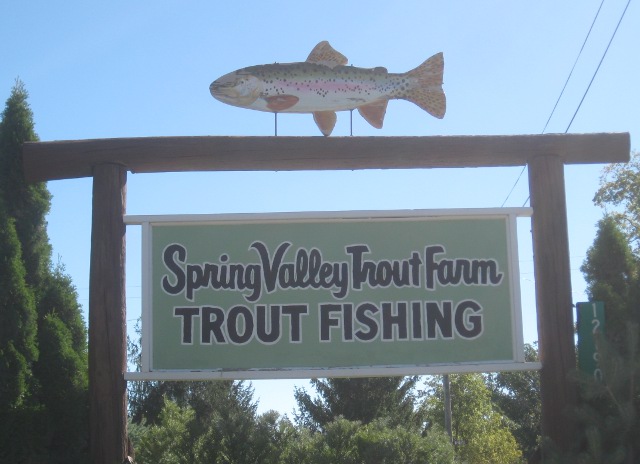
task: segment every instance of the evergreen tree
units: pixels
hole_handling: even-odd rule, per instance
[[[37,141],[38,137],[35,132],[32,112],[28,104],[28,94],[22,82],[18,79],[7,101],[0,123],[0,192],[4,200],[8,215],[15,220],[15,227],[22,250],[22,258],[26,272],[26,283],[37,292],[49,269],[51,250],[46,232],[45,215],[49,212],[51,196],[44,183],[29,184],[25,181],[22,164],[22,144],[26,142]]]
[[[640,456],[640,445],[637,440],[640,435],[640,354],[638,314],[638,263],[632,252],[627,238],[618,227],[614,218],[606,217],[598,223],[598,231],[593,245],[589,250],[582,270],[588,285],[588,293],[591,301],[603,301],[605,308],[605,336],[598,339],[599,366],[603,374],[600,381],[587,374],[578,377],[581,402],[575,413],[581,434],[570,456],[555,456],[558,463],[570,460],[586,463],[635,463]]]
[[[8,216],[4,207],[4,202],[0,196],[0,415],[6,414],[12,409],[21,407],[29,393],[32,363],[37,359],[38,353],[36,342],[36,310],[33,296],[25,281],[25,271],[21,256],[21,250],[13,219]]]
[[[19,387],[20,394],[11,411],[0,411],[0,422],[8,433],[0,433],[0,457],[8,457],[17,462],[82,462],[86,460],[88,430],[87,361],[86,329],[77,300],[75,289],[61,267],[51,268],[51,250],[46,231],[46,215],[50,206],[50,195],[44,183],[29,184],[25,181],[22,166],[22,143],[37,140],[31,110],[27,102],[28,95],[21,81],[17,81],[6,104],[0,123],[0,244],[1,259],[0,334],[0,369],[13,369],[15,375],[0,377],[2,388],[8,388],[7,377]],[[7,438],[18,435],[19,441]]]
[[[47,447],[50,462],[81,462],[85,459],[88,448],[87,434],[78,427],[88,426],[88,376],[86,356],[74,349],[72,332],[57,314],[51,313],[44,317],[39,328],[39,344],[41,352],[39,360],[34,367],[34,372],[39,381],[38,399],[43,408],[43,418],[46,422],[47,430],[45,446]]]
[[[189,430],[195,416],[194,410],[189,407],[181,408],[174,402],[168,399],[164,399],[164,403],[158,418],[158,423],[149,427],[146,431],[142,432],[139,443],[136,444],[136,461],[140,464],[191,464],[195,462],[193,457],[191,436]]]
[[[587,285],[587,291],[590,301],[605,301],[606,323],[606,336],[613,343],[617,345],[618,349],[623,349],[625,345],[626,327],[631,321],[639,322],[638,287],[638,262],[629,245],[628,240],[619,228],[614,218],[606,215],[598,224],[598,229],[594,243],[587,253],[586,260],[581,268]]]
[[[415,399],[414,389],[418,377],[373,377],[371,378],[346,378],[312,379],[311,383],[319,394],[313,400],[305,389],[296,389],[295,396],[299,410],[296,419],[298,423],[315,431],[323,430],[325,426],[339,417],[352,421],[358,421],[365,425],[376,419],[385,418],[391,426],[402,425],[408,425],[412,427],[420,427],[423,423],[415,409]]]

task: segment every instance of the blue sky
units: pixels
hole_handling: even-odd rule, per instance
[[[447,95],[447,114],[443,120],[435,119],[408,101],[390,101],[383,129],[377,131],[354,113],[354,136],[498,135],[541,133],[599,7],[601,0],[550,1],[362,2],[331,1],[311,3],[284,1],[263,2],[151,1],[93,3],[77,1],[56,2],[4,0],[0,9],[0,97],[5,101],[18,76],[27,87],[38,133],[42,141],[124,137],[211,135],[273,135],[273,115],[227,106],[210,97],[208,86],[216,78],[238,68],[263,63],[303,61],[318,42],[326,39],[356,67],[385,66],[391,72],[407,72],[436,52],[445,53],[444,89]],[[248,173],[130,174],[128,178],[128,214],[155,214],[496,207],[525,205],[528,195],[526,172],[506,199],[522,168],[491,169]],[[637,149],[636,136],[640,127],[640,59],[640,6],[632,3],[569,132],[631,132],[631,149]],[[91,205],[91,178],[49,182],[53,200],[48,222],[55,261],[59,258],[74,281],[85,311],[87,307]],[[579,270],[603,212],[591,203],[603,165],[569,166],[565,168],[574,301],[585,301],[584,284]],[[628,1],[608,0],[604,4],[587,45],[546,132],[565,132]],[[520,259],[525,341],[537,340],[529,223],[521,221]],[[306,381],[264,381],[254,383],[261,410],[274,408],[287,413],[293,408],[293,385],[307,386]],[[127,272],[128,318],[132,326],[140,308],[139,231],[130,227]],[[319,136],[311,115],[279,115],[279,135]],[[349,136],[349,113],[339,113],[333,136]]]

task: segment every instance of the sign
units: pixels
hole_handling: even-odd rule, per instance
[[[580,370],[588,375],[592,375],[598,381],[602,381],[602,371],[599,365],[600,354],[597,346],[598,337],[603,336],[605,332],[605,315],[603,302],[583,302],[577,304],[578,342],[578,365]]]
[[[143,225],[143,370],[152,378],[266,378],[412,374],[519,369],[523,361],[516,231],[516,216],[528,214],[528,208],[449,211],[401,211],[251,215],[128,217],[126,223]]]

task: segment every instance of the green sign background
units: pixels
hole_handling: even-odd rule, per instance
[[[597,380],[602,380],[602,372],[599,365],[599,354],[597,344],[597,337],[604,337],[605,329],[605,311],[603,302],[599,301],[595,302],[583,302],[577,303],[578,339],[578,365],[581,371],[593,376]]]
[[[458,363],[513,362],[515,358],[512,307],[511,268],[508,253],[508,217],[466,218],[456,216],[443,218],[352,219],[299,221],[225,222],[213,224],[152,224],[151,267],[151,285],[152,343],[151,370],[217,370],[337,368],[375,366],[420,366]],[[323,262],[347,262],[351,273],[351,257],[344,248],[356,244],[366,244],[371,252],[365,255],[366,260],[407,260],[417,251],[422,261],[419,288],[371,288],[365,284],[361,290],[350,289],[346,297],[337,300],[328,289],[288,289],[262,295],[258,302],[250,303],[243,297],[248,291],[202,289],[195,291],[193,301],[186,300],[183,293],[173,296],[162,290],[162,278],[176,284],[176,277],[163,262],[163,252],[169,244],[179,243],[187,250],[186,263],[220,263],[221,255],[228,255],[228,263],[258,264],[260,260],[257,252],[249,246],[256,241],[263,242],[272,254],[283,241],[292,242],[282,261],[293,262],[298,248],[321,250]],[[343,341],[341,327],[330,329],[331,343],[320,342],[318,308],[321,303],[351,303],[355,307],[366,301],[378,306],[383,302],[406,302],[422,302],[423,314],[425,301],[452,301],[454,310],[459,301],[473,300],[481,306],[483,332],[475,339],[467,339],[454,332],[453,339],[427,339],[383,341],[380,335],[372,341]],[[216,306],[226,310],[237,305],[243,305],[255,312],[255,304],[267,305],[308,304],[308,314],[301,318],[301,343],[289,343],[289,318],[284,317],[280,340],[273,344],[260,343],[255,336],[248,344],[238,345],[230,343],[204,345],[200,343],[200,317],[193,317],[193,344],[182,344],[182,318],[174,316],[174,307]],[[425,287],[425,247],[443,245],[447,252],[437,255],[437,259],[496,260],[503,277],[499,285],[437,285],[433,291]],[[354,321],[354,330],[364,326]]]

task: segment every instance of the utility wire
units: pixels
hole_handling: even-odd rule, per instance
[[[552,118],[571,78],[582,53],[593,29],[603,5],[605,0],[602,0],[592,22],[585,38],[568,76],[551,112],[549,117],[546,122],[541,134],[544,134],[550,121]],[[520,172],[517,178],[502,204],[501,207],[504,207],[520,180],[527,166],[525,165]],[[577,113],[582,102],[582,100],[579,106],[574,115],[574,119]],[[529,200],[529,196],[523,204],[523,208]],[[570,122],[566,132],[567,132],[571,124]],[[613,35],[615,36],[615,31]],[[587,92],[589,90],[587,87]],[[610,40],[609,46],[611,42]],[[571,121],[573,121],[573,117]],[[626,13],[626,6],[625,11]],[[624,17],[624,11],[623,14]],[[617,32],[617,26],[616,29]],[[586,97],[586,91],[585,94]],[[584,95],[583,98],[584,101]]]
[[[622,13],[614,31],[604,52],[596,69],[586,90],[585,91],[579,104],[565,131],[566,134],[569,130],[576,116],[579,111],[584,100],[602,64],[607,53],[621,23],[625,15],[631,0],[628,1]]]
[[[583,51],[596,21],[598,17],[605,0],[602,1],[595,15],[588,32],[583,42],[583,43],[570,72],[560,93],[560,94],[542,131],[544,133],[558,105],[571,78],[576,66]]]
[[[586,89],[578,106],[565,131],[565,135],[568,132],[586,97],[595,78],[614,39],[618,29],[625,15],[631,0],[628,1],[621,15],[614,31],[600,60],[600,61]],[[524,202],[523,207],[529,201],[530,197]]]
[[[501,206],[501,208],[504,207],[504,206],[513,192],[519,181],[526,168],[526,164],[524,165],[517,178]]]

